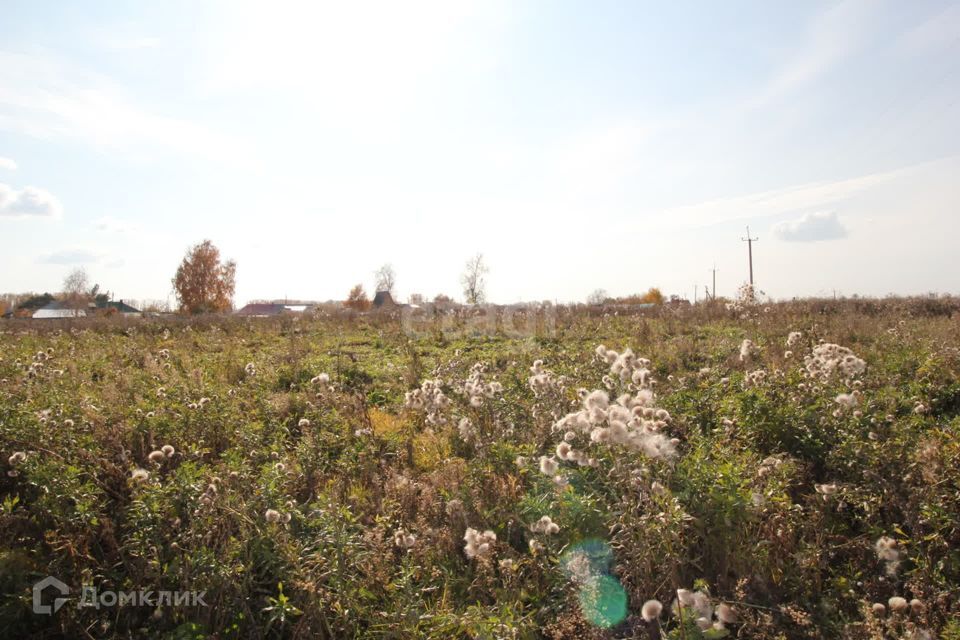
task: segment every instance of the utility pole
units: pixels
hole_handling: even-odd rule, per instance
[[[697,302],[697,299],[698,285],[695,284],[694,287],[694,304],[698,303]]]
[[[711,296],[713,300],[716,300],[716,275],[717,269],[715,263],[711,270],[712,274],[712,283]]]
[[[752,243],[759,240],[757,238],[751,238],[750,233],[749,226],[747,226],[747,237],[741,240],[748,243],[749,269],[749,283],[752,289],[754,282],[753,274],[752,257]]]

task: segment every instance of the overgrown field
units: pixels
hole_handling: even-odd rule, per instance
[[[374,317],[261,320],[127,321],[62,324],[0,322],[0,637],[357,638],[960,638],[960,316],[950,309],[893,301],[871,305],[782,304],[742,310],[682,310],[631,317],[560,314],[554,323],[525,333],[438,329],[411,336],[395,319]],[[70,586],[66,602],[55,614],[33,613],[31,587],[47,575]],[[96,606],[81,606],[83,585],[97,589]],[[201,592],[202,603],[176,599],[185,591]],[[106,592],[141,595],[112,604]]]

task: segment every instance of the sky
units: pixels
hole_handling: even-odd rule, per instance
[[[155,3],[0,0],[0,291],[58,291],[69,270],[83,266],[100,287],[123,299],[172,299],[171,278],[188,248],[208,238],[237,265],[236,303],[271,298],[342,299],[358,281],[372,293],[375,269],[387,262],[397,271],[397,296],[446,294],[462,300],[459,278],[467,258],[481,252],[488,266],[488,298],[504,304],[524,300],[582,301],[596,288],[620,296],[653,287],[689,298],[709,285],[716,266],[718,295],[732,295],[748,276],[746,226],[751,229],[756,285],[775,299],[818,295],[960,293],[960,2],[880,0],[743,2],[514,0],[369,2],[169,0]]]

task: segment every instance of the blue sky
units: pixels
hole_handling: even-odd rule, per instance
[[[260,297],[342,298],[356,281],[372,288],[372,272],[383,262],[395,265],[399,294],[459,294],[458,278],[466,258],[480,250],[487,257],[490,298],[503,302],[535,299],[582,300],[596,287],[620,295],[654,286],[689,297],[717,263],[719,294],[729,295],[747,278],[744,226],[759,236],[754,265],[759,286],[776,298],[819,294],[959,292],[955,243],[960,219],[960,3],[883,1],[807,2],[247,2],[81,3],[3,0],[0,36],[0,291],[57,291],[68,271],[78,265],[119,298],[168,298],[173,272],[187,247],[208,237],[238,263],[237,303]]]

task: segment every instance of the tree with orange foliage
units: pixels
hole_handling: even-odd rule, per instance
[[[371,304],[363,287],[362,284],[356,284],[351,290],[346,301],[344,303],[345,307],[358,311],[365,311],[370,308]]]
[[[180,305],[181,313],[204,313],[229,311],[232,307],[232,300],[234,293],[236,264],[233,260],[221,263],[219,250],[208,239],[188,250],[172,281],[175,292]]]
[[[665,297],[659,289],[655,287],[651,287],[641,298],[641,302],[661,305],[665,302]]]
[[[612,302],[619,304],[626,304],[630,305],[641,304],[653,304],[660,305],[665,303],[665,297],[659,289],[655,287],[651,287],[645,294],[632,294],[627,296],[612,299]]]

